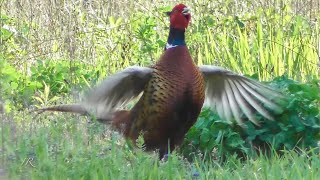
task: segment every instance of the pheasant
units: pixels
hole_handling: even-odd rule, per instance
[[[77,113],[85,115],[93,115],[100,121],[104,123],[109,123],[117,130],[123,133],[124,136],[135,142],[140,134],[143,136],[146,150],[159,150],[160,157],[176,148],[183,140],[185,135],[193,124],[195,123],[204,104],[210,107],[218,113],[221,118],[231,123],[235,122],[243,127],[243,120],[247,119],[259,126],[259,122],[255,116],[257,112],[269,120],[274,120],[270,110],[274,113],[281,113],[282,109],[276,100],[285,99],[282,94],[259,82],[220,67],[207,65],[200,66],[196,66],[192,59],[185,42],[185,32],[191,19],[191,15],[188,7],[183,4],[178,4],[168,14],[170,21],[170,32],[164,52],[156,64],[150,67],[139,67],[135,66],[129,67],[107,78],[98,86],[89,92],[85,100],[77,104],[61,105],[39,109],[41,112],[46,111],[60,111]],[[138,101],[131,110],[124,110],[118,109],[140,95],[142,94]]]

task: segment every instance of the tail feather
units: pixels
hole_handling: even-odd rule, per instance
[[[126,110],[119,110],[114,112],[102,113],[97,114],[92,112],[89,112],[87,108],[82,104],[64,104],[62,105],[52,106],[34,110],[36,113],[40,114],[46,111],[67,112],[72,113],[76,113],[82,115],[88,116],[96,114],[95,115],[97,120],[102,123],[107,124],[111,124],[113,128],[114,128],[121,133],[123,133],[127,138],[129,135],[130,128],[131,122],[131,116],[130,111]]]
[[[85,107],[81,104],[64,104],[62,105],[52,106],[39,109],[33,110],[39,113],[37,114],[40,114],[46,111],[50,111],[65,112],[75,113],[83,115],[89,115],[89,113]]]

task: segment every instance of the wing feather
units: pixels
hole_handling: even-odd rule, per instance
[[[206,97],[205,101],[212,109],[217,111],[220,116],[228,121],[234,121],[241,125],[243,124],[243,116],[247,117],[251,121],[255,124],[260,125],[255,116],[255,112],[259,113],[266,118],[270,120],[274,120],[273,116],[269,110],[275,113],[281,113],[283,110],[278,100],[285,100],[285,96],[279,92],[259,82],[249,78],[234,73],[234,72],[215,66],[204,65],[202,66],[198,66],[203,75],[206,83]]]
[[[235,94],[236,100],[238,103],[242,111],[248,119],[254,123],[254,124],[259,125],[259,124],[256,119],[254,115],[254,111],[253,113],[252,108],[250,105],[241,93],[238,86],[239,86],[236,81],[234,81],[228,80]]]
[[[145,67],[131,66],[115,74],[108,77],[99,85],[88,93],[87,97],[83,103],[87,110],[92,113],[99,117],[104,117],[107,113],[111,113],[120,107],[124,105],[134,98],[138,96],[142,93],[146,85],[149,81],[152,75],[153,69],[151,68]]]
[[[234,91],[230,85],[228,81],[228,79],[224,80],[225,82],[225,84],[226,92],[230,106],[231,111],[235,119],[239,125],[242,125],[243,123],[241,119],[240,111],[240,107],[237,102],[236,99],[234,92]]]
[[[46,107],[40,109],[34,110],[40,113],[47,111],[52,111],[69,112],[76,113],[84,115],[94,115],[97,119],[108,120],[112,119],[115,111],[119,108],[138,96],[142,93],[146,85],[149,81],[152,75],[153,69],[146,67],[131,66],[115,74],[108,77],[99,85],[87,93],[85,100],[79,103],[75,104],[66,104],[54,106]]]
[[[230,107],[229,102],[227,95],[227,93],[226,92],[222,92],[222,102],[221,100],[222,106],[222,111],[224,112],[223,116],[227,121],[231,122],[232,118],[232,116],[231,111],[229,107]]]
[[[237,86],[241,93],[245,98],[250,105],[259,113],[265,117],[270,120],[274,120],[272,116],[261,104],[261,102],[260,102],[256,99],[254,97],[251,93],[250,95],[250,91],[249,91],[243,87],[243,83],[236,81],[234,82],[238,83]]]
[[[271,100],[274,99],[271,97],[283,97],[279,95],[278,92],[274,91],[270,91],[270,89],[267,89],[262,86],[257,85],[257,83],[253,83],[249,81],[241,80],[242,81],[242,85],[253,95],[267,106],[271,109],[276,110],[276,111],[282,108]],[[266,98],[269,97],[270,99]],[[274,94],[275,93],[277,94]]]

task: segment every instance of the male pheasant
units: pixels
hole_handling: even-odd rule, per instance
[[[185,42],[185,31],[188,26],[191,16],[188,8],[182,4],[177,4],[168,15],[170,18],[170,32],[165,50],[157,63],[151,67],[130,67],[109,77],[101,83],[98,87],[91,91],[85,101],[78,104],[64,105],[50,107],[39,109],[42,111],[60,111],[71,112],[94,115],[102,122],[106,123],[110,122],[114,128],[122,132],[125,136],[135,142],[139,135],[142,134],[145,142],[146,150],[154,150],[158,149],[161,157],[168,152],[168,147],[172,150],[183,141],[184,137],[187,132],[197,119],[205,100],[207,104],[220,115],[220,117],[230,122],[235,121],[242,126],[242,119],[246,118],[259,126],[259,122],[255,119],[255,112],[259,113],[268,119],[273,120],[273,117],[265,107],[267,107],[275,112],[281,111],[281,107],[272,99],[283,97],[280,93],[256,81],[234,73],[219,67],[206,65],[197,67],[193,62]],[[130,111],[117,109],[142,93],[142,95],[140,99]]]

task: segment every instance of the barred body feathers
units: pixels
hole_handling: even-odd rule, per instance
[[[154,69],[152,76],[147,85],[141,98],[135,107],[131,110],[132,118],[132,123],[129,135],[132,139],[136,139],[141,131],[144,133],[144,138],[147,149],[160,149],[160,154],[166,153],[168,146],[168,140],[170,140],[170,148],[173,149],[176,145],[181,143],[186,133],[196,120],[201,110],[204,100],[204,81],[200,72],[193,62],[185,46],[170,49],[161,57],[159,62],[153,67]]]

